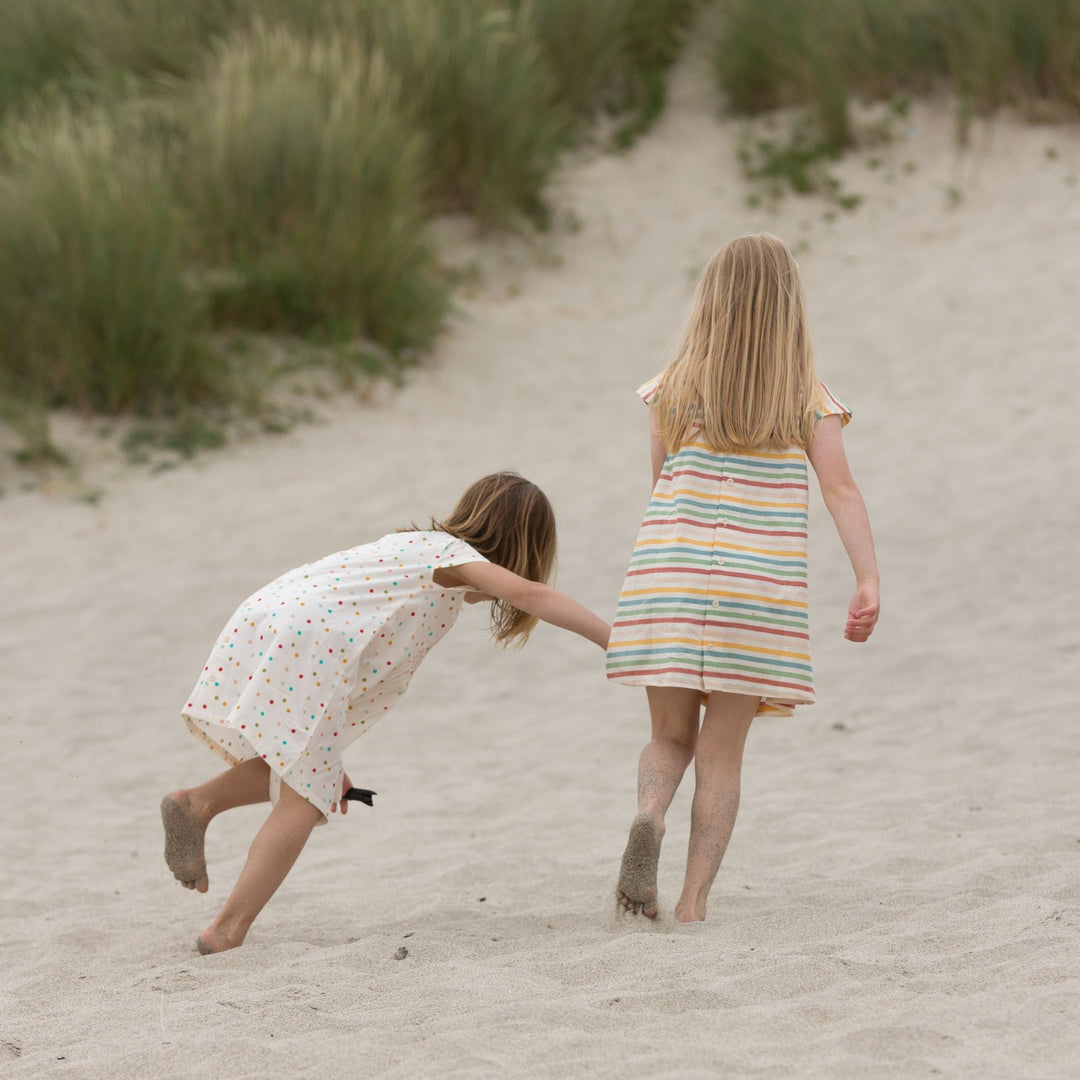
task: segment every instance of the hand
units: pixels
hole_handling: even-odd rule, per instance
[[[353,785],[347,773],[343,772],[342,784],[339,796],[339,800],[334,802],[331,807],[331,812],[337,812],[340,806],[340,813],[343,815],[347,814],[349,805],[348,801],[340,798],[340,796],[350,789]]]
[[[859,585],[849,605],[848,616],[843,637],[854,642],[864,642],[868,640],[876,624],[879,613],[879,593],[877,581],[872,581]]]

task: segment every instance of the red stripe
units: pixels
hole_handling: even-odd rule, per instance
[[[657,675],[673,673],[684,674],[695,676],[701,676],[701,669],[682,668],[673,666],[662,668],[644,668],[636,670],[613,672],[608,672],[608,678],[617,678],[626,676],[649,675]]]
[[[788,637],[808,641],[809,633],[792,630],[784,630],[764,627],[752,624],[742,624],[730,621],[712,621],[706,622],[689,618],[674,617],[668,618],[625,620],[616,620],[613,625],[613,630],[620,629],[625,627],[682,624],[699,628],[729,628],[762,635],[767,638],[775,636]],[[613,642],[612,648],[620,647],[619,642]]]
[[[729,622],[708,622],[709,628],[719,627],[737,629],[758,633],[769,636],[779,636],[795,638],[809,641],[809,633],[790,630],[768,629],[759,626]]]
[[[763,684],[769,686],[796,690],[807,692],[808,688],[804,685],[776,681],[760,677],[723,672],[718,674],[714,672],[703,672],[706,676]]]
[[[846,414],[848,410],[846,408],[831,392],[825,384],[821,382],[821,386],[829,400],[842,412]]]
[[[808,491],[808,485],[806,484],[773,482],[750,480],[735,477],[736,485],[765,488],[778,489],[790,489],[804,491]]]
[[[771,482],[745,479],[737,476],[731,476],[737,485],[775,489],[791,489],[803,491],[808,491],[808,484],[793,483]],[[720,474],[702,472],[697,470],[679,469],[667,479],[673,479],[688,476],[699,478],[711,481],[718,481],[722,478]]]
[[[613,625],[613,629],[628,626],[655,625],[675,624],[676,623],[702,627],[706,625],[705,620],[685,617],[672,617],[670,618],[654,618],[630,620],[622,620],[616,619]],[[713,625],[726,625],[724,624],[709,624]]]
[[[718,574],[726,577],[758,581],[770,583],[788,587],[808,588],[805,581],[775,579],[761,575],[748,574],[736,571],[729,571],[722,568],[716,571]]]

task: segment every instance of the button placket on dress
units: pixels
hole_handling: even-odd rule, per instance
[[[733,484],[733,480],[726,471],[726,458],[720,457],[719,462],[722,472],[716,479],[716,489],[715,493],[717,514],[713,530],[712,562],[708,582],[708,590],[710,595],[709,606],[711,611],[718,614],[723,602],[715,594],[723,580],[726,551],[728,518],[724,511],[723,499],[727,485]]]

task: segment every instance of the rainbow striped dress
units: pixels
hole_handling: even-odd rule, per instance
[[[620,596],[607,654],[607,678],[631,685],[664,686],[760,695],[758,714],[792,715],[794,705],[814,702],[807,595],[807,527],[808,491],[806,454],[800,449],[721,454],[695,440],[667,456],[640,529]],[[817,415],[840,415],[845,426],[852,412],[823,385],[823,403]],[[636,391],[649,405],[660,381],[656,377]]]

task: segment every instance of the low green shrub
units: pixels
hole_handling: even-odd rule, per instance
[[[542,224],[548,215],[543,190],[569,132],[567,117],[557,105],[555,89],[526,7],[516,11],[488,0],[457,0],[433,5],[429,0],[399,0],[392,4],[370,4],[365,8],[369,48],[381,54],[408,92],[403,100],[412,117],[429,138],[433,191],[439,209],[472,212],[484,226],[506,225],[523,216]]]
[[[0,377],[15,397],[46,406],[64,405],[101,413],[132,411],[158,415],[173,412],[209,395],[216,385],[216,363],[199,344],[199,310],[185,279],[183,226],[158,158],[141,146],[121,147],[115,123],[101,111],[75,118],[63,108],[51,116],[36,116],[6,131],[5,150],[11,166],[0,202]]]
[[[378,54],[368,55],[347,40],[311,40],[260,25],[223,43],[185,99],[188,139],[179,171],[185,200],[191,209],[199,260],[218,321],[255,328],[274,328],[333,337],[366,336],[392,348],[426,344],[438,328],[446,298],[435,277],[423,233],[428,208],[423,195],[427,170],[426,141],[399,106],[398,83]]]
[[[851,143],[853,137],[847,104],[852,95],[878,100],[901,91],[920,93],[936,88],[948,89],[958,96],[963,118],[992,112],[1006,103],[1030,110],[1052,105],[1074,117],[1080,114],[1080,0],[839,0],[722,0],[720,28],[715,51],[717,77],[733,112],[751,114],[788,104],[808,106],[827,145],[838,150]]]
[[[89,26],[86,14],[73,0],[4,0],[0,5],[0,123],[6,113],[58,83],[71,79],[84,65]]]

